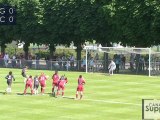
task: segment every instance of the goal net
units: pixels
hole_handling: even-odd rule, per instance
[[[153,52],[152,50],[151,55],[151,76],[160,76],[160,52]]]
[[[114,61],[116,65],[116,69],[114,72],[114,73],[123,74],[135,74],[152,76],[159,75],[160,71],[160,53],[153,52],[151,49],[152,48],[140,48],[118,47],[101,47],[85,46],[86,54],[86,62],[85,64],[86,72],[103,72],[108,73],[108,66],[112,59]]]

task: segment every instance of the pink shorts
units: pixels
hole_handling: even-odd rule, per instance
[[[83,93],[84,90],[83,85],[78,85],[77,90],[78,91],[82,91]]]
[[[52,85],[54,86],[58,86],[58,82],[53,82]]]
[[[32,90],[32,84],[26,84],[25,87],[26,90],[29,86]]]
[[[58,90],[62,90],[60,89],[64,90],[66,88],[62,85],[59,85],[58,88]]]
[[[41,85],[40,83],[41,87],[46,87],[46,84],[41,83]]]

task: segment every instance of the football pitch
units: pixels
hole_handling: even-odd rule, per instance
[[[44,95],[22,95],[24,89],[24,85],[23,78],[21,75],[21,69],[12,69],[0,68],[0,120],[142,120],[142,99],[160,99],[160,79],[157,77],[152,77],[136,75],[123,75],[117,74],[113,76],[108,76],[107,74],[99,73],[93,73],[71,72],[59,71],[59,75],[63,75],[65,74],[68,79],[68,82],[66,86],[64,98],[59,97],[55,98],[50,95],[52,86],[52,82],[51,77],[54,71],[49,71],[43,70],[44,73],[49,76],[49,80],[47,81],[46,94]],[[74,100],[76,91],[77,83],[77,79],[80,74],[85,78],[86,82],[84,93],[84,96],[82,100]],[[5,90],[7,86],[5,77],[11,69],[16,80],[12,85],[12,94],[4,94]],[[40,75],[42,70],[28,70],[28,75]],[[28,94],[31,91],[28,89]]]

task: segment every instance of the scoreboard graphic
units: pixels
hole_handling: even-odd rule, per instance
[[[8,5],[0,5],[0,25],[16,25],[16,7],[15,7]]]

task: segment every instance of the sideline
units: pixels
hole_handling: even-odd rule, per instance
[[[82,99],[82,101],[86,101],[97,102],[109,103],[114,104],[119,104],[128,105],[139,106],[143,106],[141,104],[129,103],[125,102],[113,101],[104,100],[90,99]],[[74,97],[70,97],[66,96],[63,98],[72,99],[76,99]]]

